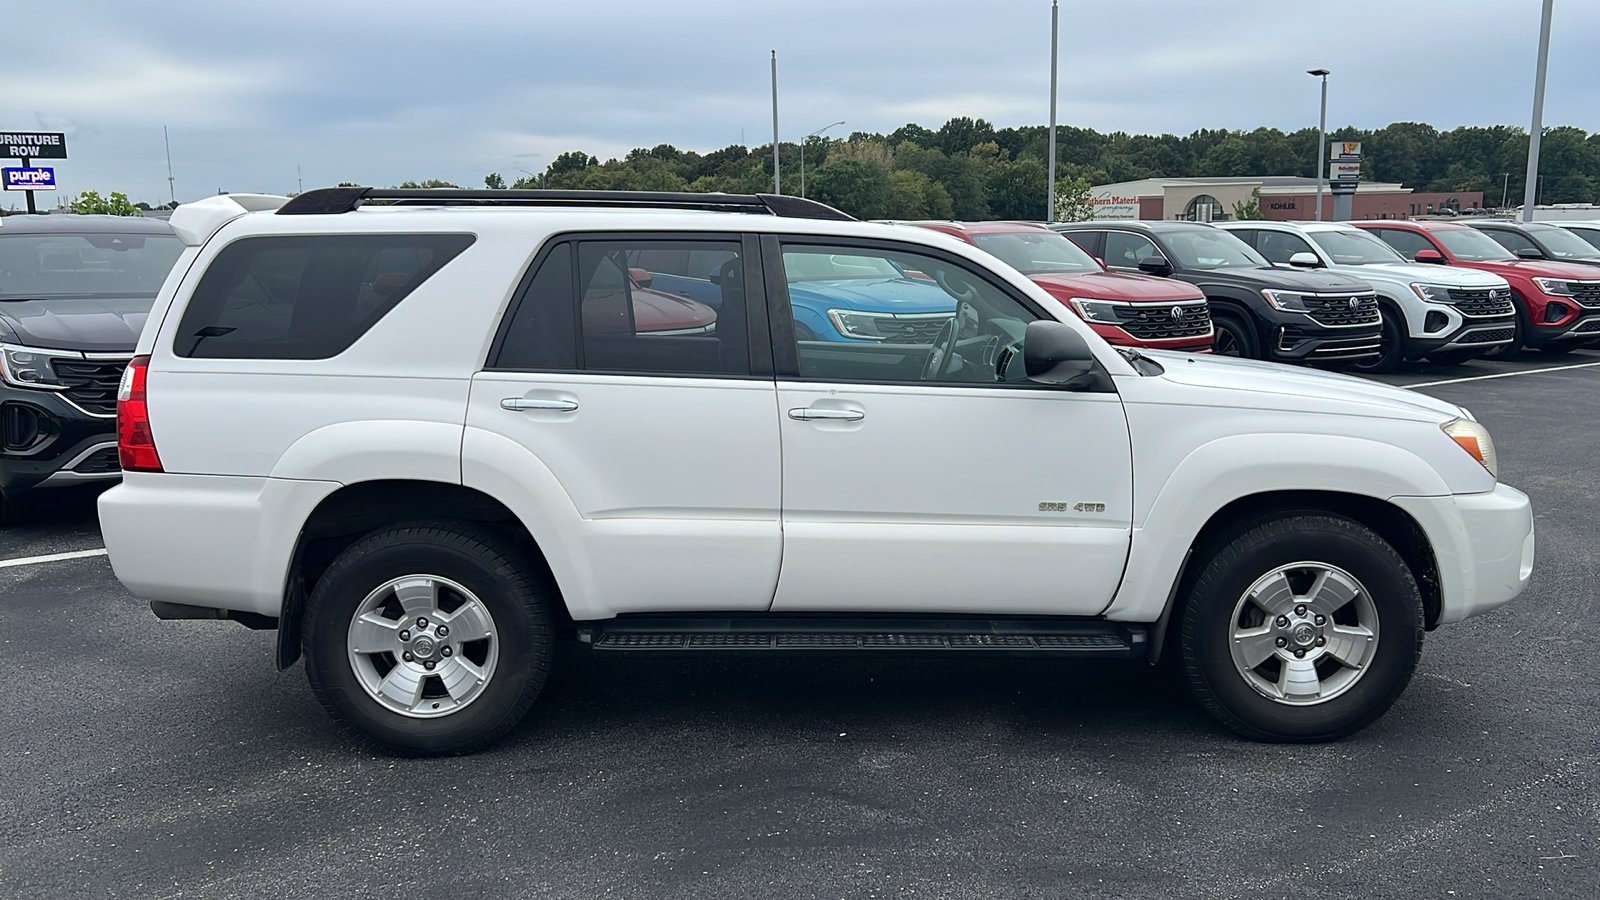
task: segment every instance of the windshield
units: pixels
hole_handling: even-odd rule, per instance
[[[1219,229],[1209,228],[1196,228],[1192,230],[1162,231],[1160,237],[1182,268],[1197,269],[1212,269],[1242,267],[1269,267],[1267,260],[1237,237]]]
[[[1566,228],[1579,237],[1600,251],[1600,227],[1592,226],[1581,226],[1567,225]]]
[[[0,300],[67,298],[127,298],[154,297],[182,251],[184,245],[172,235],[123,233],[78,234],[35,234],[0,235]]]
[[[1549,256],[1554,259],[1593,259],[1600,255],[1598,251],[1586,241],[1566,230],[1558,227],[1529,229],[1530,235],[1540,242]]]
[[[1457,258],[1466,261],[1487,261],[1512,260],[1518,258],[1508,250],[1483,233],[1467,227],[1458,228],[1441,228],[1429,233],[1433,237]]]
[[[1058,233],[1048,232],[1020,231],[1016,232],[980,233],[969,235],[974,244],[1026,275],[1061,273],[1082,274],[1102,271],[1100,266],[1086,253],[1069,239]]]
[[[1339,265],[1389,264],[1409,262],[1396,251],[1378,238],[1364,232],[1352,230],[1342,231],[1311,232],[1310,238]]]

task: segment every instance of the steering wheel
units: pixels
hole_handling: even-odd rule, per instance
[[[947,374],[958,344],[964,323],[970,322],[975,326],[978,321],[977,311],[970,303],[962,302],[957,305],[954,315],[944,323],[932,342],[932,348],[921,373],[921,380],[935,380]]]

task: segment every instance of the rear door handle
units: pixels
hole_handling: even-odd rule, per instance
[[[788,410],[788,416],[792,419],[800,421],[820,420],[824,419],[832,420],[858,421],[864,419],[864,412],[856,410],[824,408],[801,407]]]
[[[569,400],[513,398],[507,398],[500,401],[500,405],[503,409],[511,411],[540,410],[549,410],[563,412],[575,411],[578,407],[578,402]]]

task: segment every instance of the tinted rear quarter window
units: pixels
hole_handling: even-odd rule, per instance
[[[205,271],[180,321],[173,351],[182,358],[326,359],[342,353],[421,284],[475,241],[469,234],[350,235],[267,236],[243,238],[224,248]]]

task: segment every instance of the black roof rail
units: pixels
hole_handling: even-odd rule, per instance
[[[296,196],[276,211],[278,215],[339,214],[354,211],[367,201],[389,201],[397,205],[468,205],[533,207],[611,207],[698,210],[768,214],[784,217],[854,221],[854,217],[817,201],[784,195],[582,190],[510,190],[430,188],[375,188],[355,186],[313,189]]]

